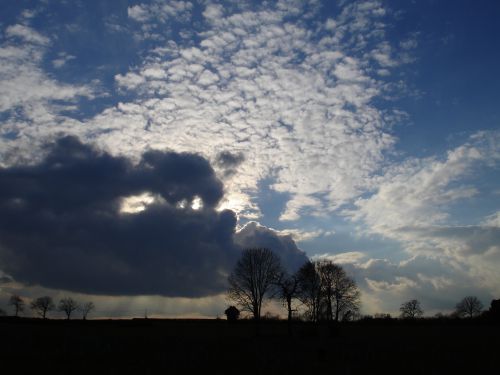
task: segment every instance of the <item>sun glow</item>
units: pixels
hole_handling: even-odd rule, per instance
[[[191,208],[194,210],[198,210],[202,208],[203,208],[203,202],[201,198],[197,196],[197,197],[194,198],[191,204]]]
[[[147,206],[153,203],[155,199],[151,193],[147,192],[139,195],[131,196],[123,198],[121,204],[120,211],[121,213],[132,214],[141,212],[145,210]]]

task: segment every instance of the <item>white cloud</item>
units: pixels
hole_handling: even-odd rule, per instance
[[[500,228],[500,211],[497,211],[497,212],[486,217],[482,223],[480,223],[484,226],[488,226]]]
[[[308,241],[320,237],[326,236],[330,236],[334,235],[335,231],[327,231],[320,229],[313,230],[291,229],[283,229],[278,231],[277,232],[281,235],[286,236],[288,235],[292,237],[294,241],[299,242],[304,241]]]
[[[475,175],[486,168],[496,168],[500,159],[500,132],[479,132],[471,137],[468,142],[449,151],[444,159],[433,158],[409,160],[391,168],[381,180],[375,193],[370,197],[356,200],[355,209],[343,211],[355,221],[364,224],[365,232],[378,234],[400,242],[405,250],[410,254],[428,256],[460,269],[456,274],[484,293],[500,293],[500,283],[494,270],[500,266],[500,231],[497,224],[498,213],[488,216],[482,221],[468,225],[454,224],[450,210],[462,202],[472,199],[481,192],[473,184]],[[431,282],[437,285],[453,286],[458,292],[466,289],[466,284],[452,278],[453,282],[437,279],[428,279],[425,275],[415,282],[421,287],[423,282]],[[413,275],[426,270],[422,269],[412,269]]]
[[[39,45],[44,46],[48,45],[50,43],[50,39],[44,36],[33,29],[27,26],[21,24],[18,24],[7,27],[5,33],[8,38],[18,38],[26,42]]]
[[[58,58],[52,60],[52,65],[56,68],[60,68],[66,64],[67,62],[72,60],[76,58],[75,56],[68,54],[64,52],[62,52],[58,54]]]
[[[159,20],[164,22],[168,19],[185,16],[187,12],[189,12],[192,7],[192,3],[185,1],[178,1],[174,0],[168,2],[154,1],[150,4],[140,4],[132,6],[128,8],[128,17],[138,22],[145,22],[153,20]]]
[[[346,252],[335,254],[331,254],[327,253],[315,255],[313,259],[325,260],[329,260],[335,263],[339,264],[352,263],[356,263],[363,259],[367,259],[367,255],[365,253],[357,251],[350,252]]]
[[[427,315],[432,315],[437,312],[449,312],[453,310],[456,303],[466,295],[477,295],[486,304],[495,296],[494,292],[485,289],[484,284],[471,272],[474,268],[469,265],[457,262],[452,258],[416,256],[400,261],[371,258],[368,253],[358,252],[348,252],[337,254],[324,254],[316,256],[315,259],[328,259],[342,265],[347,272],[355,278],[362,293],[362,312],[371,314],[383,312],[399,316],[399,306],[405,301],[415,298],[420,301]]]
[[[394,139],[385,129],[384,115],[370,103],[384,87],[366,69],[366,63],[350,44],[341,40],[349,33],[380,41],[381,35],[372,33],[374,18],[380,23],[376,2],[359,7],[348,7],[338,19],[335,28],[330,27],[333,20],[329,19],[331,39],[316,43],[313,34],[300,23],[283,23],[286,12],[283,8],[248,10],[220,16],[216,6],[207,5],[205,17],[218,17],[217,21],[200,33],[201,39],[197,46],[183,46],[170,41],[147,58],[142,66],[115,77],[118,86],[138,95],[133,106],[125,105],[107,110],[92,120],[88,131],[104,126],[112,131],[98,136],[98,141],[114,152],[135,153],[138,147],[167,147],[182,151],[197,150],[210,158],[221,149],[243,153],[246,157],[236,174],[226,179],[228,196],[238,197],[239,204],[229,203],[225,206],[238,207],[241,215],[257,218],[260,212],[253,202],[259,180],[274,176],[273,190],[290,194],[291,198],[281,216],[282,220],[297,220],[303,215],[321,215],[332,211],[356,197],[372,184],[372,178],[384,159],[384,153],[394,145]],[[362,19],[363,27],[351,28],[349,20],[354,17]],[[142,6],[130,10],[132,16],[142,18]],[[123,108],[135,108],[133,113]]]
[[[380,182],[375,193],[367,198],[361,198],[356,201],[356,209],[343,211],[355,220],[363,220],[371,232],[391,237],[398,228],[444,224],[449,217],[446,209],[452,204],[461,200],[471,198],[478,194],[478,190],[471,184],[467,185],[461,182],[473,174],[477,167],[497,164],[500,159],[500,133],[496,132],[489,133],[478,133],[472,137],[469,142],[448,152],[444,161],[437,158],[417,159],[411,159],[390,168]]]
[[[223,17],[224,9],[222,5],[218,4],[214,4],[208,3],[202,15],[210,21],[216,21],[222,18]]]
[[[134,20],[139,22],[143,22],[149,20],[152,15],[150,15],[148,8],[144,5],[138,4],[140,5],[135,5],[128,8],[128,17]]]
[[[79,96],[93,97],[93,93],[91,87],[65,84],[59,82],[52,78],[39,67],[45,52],[45,48],[28,44],[7,44],[0,47],[0,83],[2,87],[3,95],[0,96],[0,111],[7,111],[16,108],[23,108],[25,116],[34,121],[40,121],[39,117],[33,115],[44,115],[38,111],[50,112],[50,108],[46,105],[52,100],[72,100]]]
[[[129,19],[140,24],[140,29],[134,33],[137,40],[144,40],[148,39],[152,40],[163,41],[168,40],[168,35],[172,30],[172,24],[189,20],[191,16],[192,3],[187,1],[180,1],[174,0],[166,2],[159,0],[153,0],[152,2],[139,4],[128,7],[127,12]]]

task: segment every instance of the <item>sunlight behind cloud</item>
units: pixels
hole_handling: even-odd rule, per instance
[[[129,214],[133,214],[141,212],[145,210],[147,206],[151,204],[155,201],[155,197],[149,192],[146,192],[140,195],[130,196],[122,199],[120,210],[121,213]]]

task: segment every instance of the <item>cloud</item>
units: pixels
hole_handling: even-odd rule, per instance
[[[314,3],[287,2],[259,4],[235,4],[222,8],[209,2],[203,10],[205,22],[192,24],[190,3],[170,2],[168,12],[163,2],[133,5],[127,9],[131,22],[139,22],[141,38],[158,37],[153,45],[144,43],[143,62],[115,75],[115,83],[122,100],[85,121],[77,121],[66,113],[57,113],[52,106],[45,116],[33,116],[30,124],[17,123],[11,126],[21,135],[15,144],[33,147],[33,139],[54,135],[54,131],[74,134],[85,140],[91,140],[116,154],[138,157],[147,148],[167,148],[180,152],[195,151],[214,161],[221,149],[235,155],[244,154],[245,158],[238,167],[238,173],[229,173],[214,164],[226,181],[226,207],[237,210],[240,217],[256,219],[261,214],[255,198],[260,182],[271,177],[274,182],[269,188],[291,197],[280,217],[284,220],[298,220],[304,216],[327,215],[350,202],[373,186],[373,180],[395,142],[386,119],[389,112],[379,110],[374,104],[374,99],[384,94],[387,86],[373,70],[372,52],[379,51],[382,46],[397,55],[397,46],[389,47],[384,34],[384,12],[380,2],[364,2],[345,5],[338,16],[318,23],[317,29],[310,29],[308,17],[319,12],[319,5]],[[180,31],[195,30],[197,37],[186,40],[170,35],[173,23]],[[16,97],[11,106],[23,101],[21,97]],[[57,127],[49,126],[50,120],[57,120]]]
[[[335,233],[332,229],[331,231],[326,231],[322,229],[310,230],[304,230],[293,228],[295,229],[285,229],[278,231],[282,235],[290,235],[294,240],[298,242],[303,241],[307,241],[323,236],[331,236]]]
[[[50,43],[50,39],[37,32],[37,31],[25,25],[18,24],[7,27],[5,31],[5,35],[9,38],[17,38],[29,43],[45,46]]]
[[[355,278],[362,292],[362,308],[364,312],[372,314],[383,312],[399,315],[399,306],[405,301],[415,298],[421,302],[426,314],[431,315],[437,312],[449,312],[453,310],[456,303],[466,295],[476,295],[486,303],[496,296],[483,285],[480,280],[470,272],[470,266],[460,263],[452,258],[421,256],[416,256],[400,261],[385,259],[370,258],[370,254],[361,252],[347,252],[336,254],[323,254],[315,257],[315,259],[328,259],[340,264]]]
[[[313,259],[322,259],[329,260],[335,263],[341,264],[350,263],[355,263],[360,260],[366,258],[366,253],[355,251],[350,252],[345,252],[337,254],[328,254],[330,253],[319,254],[313,257]]]
[[[251,221],[235,233],[235,241],[241,248],[269,248],[280,257],[282,263],[289,272],[294,272],[308,260],[304,252],[299,249],[290,234],[283,234],[278,231],[260,225],[256,222]]]
[[[143,318],[146,314],[150,318],[214,318],[218,316],[223,316],[223,311],[228,305],[224,294],[197,298],[151,296],[147,295],[135,296],[124,295],[118,296],[86,294],[52,289],[33,285],[29,286],[13,283],[7,285],[0,285],[0,306],[7,306],[9,298],[13,294],[21,295],[27,304],[31,301],[41,296],[51,296],[56,303],[61,299],[69,296],[81,303],[91,301],[95,304],[95,308],[92,312],[92,317],[107,318],[129,318],[136,317]],[[55,311],[51,311],[49,317],[63,318],[65,314]],[[35,312],[26,309],[22,316],[36,316]]]
[[[236,222],[235,215],[229,211],[216,212],[215,207],[223,195],[222,185],[206,160],[196,155],[153,151],[145,152],[136,166],[125,158],[115,157],[83,144],[73,137],[64,137],[47,146],[47,154],[40,164],[0,168],[0,204],[3,212],[0,225],[1,268],[19,282],[75,291],[104,294],[156,294],[168,296],[201,296],[215,294],[225,289],[226,275],[238,254],[232,238]],[[123,199],[147,192],[156,198],[141,211],[131,214],[121,212]],[[203,207],[196,210],[189,205],[197,198],[203,202]]]
[[[500,228],[500,211],[497,211],[497,212],[486,217],[482,223],[481,224],[485,226],[495,227]]]
[[[5,284],[11,283],[14,280],[10,277],[5,275],[1,276],[0,277],[0,285]]]
[[[284,235],[251,221],[235,234],[236,216],[231,210],[216,210],[223,196],[223,186],[207,160],[195,154],[156,151],[152,150],[143,153],[136,164],[124,157],[116,157],[98,149],[82,143],[75,137],[66,136],[44,146],[44,155],[38,163],[0,168],[0,206],[3,214],[0,219],[0,269],[21,283],[92,294],[124,295],[151,294],[173,297],[200,297],[219,294],[226,289],[226,279],[242,248],[255,247],[267,247],[274,251],[290,269],[295,269],[307,259],[304,253],[298,249],[291,235]],[[226,155],[225,161],[238,162]]]
[[[75,105],[81,98],[92,99],[97,95],[93,84],[81,85],[74,85],[60,82],[44,70],[43,64],[51,43],[48,38],[37,32],[27,26],[18,24],[7,28],[6,33],[7,37],[0,47],[0,84],[2,91],[0,98],[0,111],[3,117],[0,135],[8,137],[0,137],[0,165],[9,163],[9,157],[17,148],[40,142],[46,132],[45,128],[49,128],[56,133],[62,129],[57,127],[64,122],[63,128],[68,126],[70,122],[74,124],[75,120],[69,120],[59,113],[75,109]],[[17,139],[25,130],[27,137],[18,143],[11,140]],[[59,56],[67,61],[72,56],[64,54]],[[63,62],[55,60],[56,66]],[[34,156],[25,154],[28,159]]]
[[[222,151],[216,155],[215,162],[216,166],[220,168],[223,172],[223,175],[226,177],[234,175],[237,171],[237,167],[246,159],[243,153],[232,153],[228,151]]]
[[[59,54],[58,52],[58,56],[56,59],[52,60],[52,65],[56,68],[60,68],[66,64],[67,62],[72,60],[76,58],[75,56],[68,54],[64,52],[60,52]]]
[[[444,159],[433,158],[419,159],[411,159],[399,164],[393,165],[382,178],[374,194],[369,197],[356,200],[354,210],[345,210],[344,213],[356,221],[363,220],[370,232],[390,237],[400,238],[400,234],[406,231],[399,228],[422,227],[444,224],[449,217],[448,208],[457,202],[475,197],[479,192],[472,181],[468,185],[464,182],[471,178],[481,168],[494,168],[500,160],[500,132],[481,132],[472,136],[468,142],[449,151]]]
[[[167,2],[158,0],[154,0],[148,3],[142,3],[131,6],[127,8],[127,14],[129,19],[140,24],[140,28],[134,33],[137,40],[150,40],[157,41],[166,39],[166,35],[172,31],[172,24],[190,20],[192,3],[187,1],[180,1],[174,0]]]
[[[174,1],[176,0],[166,3],[159,1],[154,1],[149,4],[144,3],[129,7],[127,12],[130,19],[139,22],[145,22],[153,20],[160,20],[164,22],[168,19],[182,16],[192,8],[192,3],[185,1]]]
[[[499,132],[494,131],[474,133],[465,143],[448,151],[443,158],[410,159],[394,165],[382,176],[375,192],[366,198],[355,200],[355,208],[342,211],[353,221],[360,224],[362,233],[379,235],[399,242],[412,260],[391,266],[399,279],[380,278],[381,271],[376,273],[379,277],[365,276],[376,293],[387,289],[387,295],[380,300],[390,300],[389,291],[409,297],[411,293],[417,294],[422,298],[435,298],[435,302],[429,301],[434,307],[445,306],[438,303],[440,286],[456,299],[459,294],[479,294],[486,299],[500,293],[500,284],[495,271],[500,264],[500,233],[498,229],[496,212],[475,223],[460,224],[452,212],[473,201],[479,196],[490,193],[477,185],[477,176],[497,169],[500,159]],[[387,260],[370,260],[370,262],[356,268],[361,274],[388,266]],[[429,272],[438,265],[440,272]],[[392,273],[386,270],[387,276]]]

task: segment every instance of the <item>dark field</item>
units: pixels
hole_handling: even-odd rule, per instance
[[[500,343],[500,324],[486,321],[450,321],[428,320],[411,322],[374,320],[340,324],[339,327],[296,322],[293,327],[293,333],[289,336],[286,321],[265,321],[261,323],[258,336],[253,321],[228,322],[224,320],[106,320],[75,321],[0,318],[0,364],[2,371],[17,367],[17,373],[78,374],[135,374],[186,373],[191,370],[220,374],[279,374],[302,373],[307,374],[398,373],[405,374],[496,373]]]

